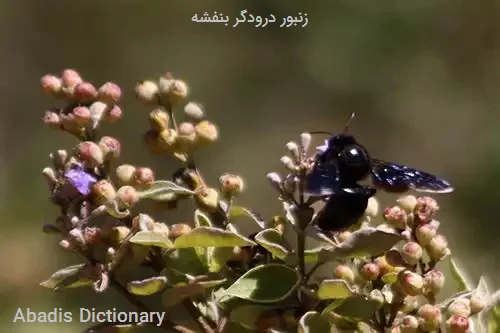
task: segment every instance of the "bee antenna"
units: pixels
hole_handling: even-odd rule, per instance
[[[332,136],[334,135],[330,132],[324,131],[311,131],[307,133],[314,135],[317,134],[323,134]]]
[[[352,112],[349,118],[344,127],[343,134],[347,133],[347,132],[352,121],[355,117],[355,112]]]

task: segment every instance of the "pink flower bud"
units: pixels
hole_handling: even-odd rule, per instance
[[[95,143],[90,141],[81,142],[77,147],[76,152],[81,161],[85,163],[87,166],[94,167],[98,165],[103,163],[104,159],[104,155],[100,147]]]
[[[223,195],[231,197],[232,196],[238,195],[242,192],[244,188],[244,184],[243,180],[240,176],[228,173],[224,173],[219,179],[220,186],[220,190]]]
[[[199,120],[203,118],[204,114],[203,108],[200,104],[193,102],[188,102],[184,108],[184,113],[185,113],[187,117],[191,118],[193,120]]]
[[[420,295],[422,292],[424,281],[420,275],[410,271],[405,270],[398,273],[398,281],[401,288],[407,295],[414,296]]]
[[[106,111],[105,118],[104,116],[105,121],[111,124],[113,124],[122,119],[123,116],[121,108],[117,105],[113,105],[112,107],[107,109]]]
[[[427,304],[423,304],[419,309],[417,313],[419,318],[419,326],[422,330],[426,332],[430,332],[436,330],[440,325],[442,318],[441,312],[439,307],[433,305]]]
[[[437,295],[444,286],[445,282],[445,276],[441,271],[434,269],[425,274],[424,279],[424,287],[425,293],[427,293],[433,295]]]
[[[354,281],[354,273],[350,267],[346,265],[344,265],[340,264],[336,266],[334,276],[340,279],[344,279],[347,282],[352,284]]]
[[[418,197],[416,205],[414,209],[414,214],[417,219],[420,223],[426,223],[432,220],[434,214],[440,209],[435,199],[428,197]]]
[[[179,103],[187,97],[189,90],[187,85],[184,81],[180,80],[173,79],[170,75],[165,75],[160,78],[159,83],[159,90],[163,100],[167,101],[173,104]]]
[[[464,316],[453,315],[446,321],[447,333],[465,333],[469,332],[470,322],[469,318],[468,318]]]
[[[136,169],[134,166],[128,164],[125,164],[118,166],[116,170],[116,174],[118,179],[121,184],[128,185],[132,184],[133,179]]]
[[[79,73],[76,71],[72,69],[65,69],[62,73],[61,77],[63,83],[65,87],[73,87],[82,82],[83,81]]]
[[[122,93],[121,88],[116,84],[112,82],[107,82],[99,88],[98,92],[99,100],[105,103],[110,104],[116,104],[120,100]]]
[[[401,333],[413,333],[418,331],[419,325],[418,319],[414,316],[408,315],[401,319],[399,326]]]
[[[398,205],[408,213],[414,212],[413,211],[417,203],[417,199],[415,196],[411,195],[405,195],[407,196],[403,196],[398,199],[397,200]]]
[[[57,97],[61,93],[62,87],[62,80],[59,78],[53,75],[46,75],[41,78],[41,83],[43,91],[49,95]]]
[[[372,281],[376,280],[379,276],[380,274],[380,270],[378,266],[374,263],[366,263],[361,267],[360,274],[364,279],[368,281]]]
[[[133,184],[137,186],[142,188],[151,186],[154,182],[155,180],[154,173],[150,168],[144,167],[137,167],[133,175]]]
[[[154,219],[150,216],[146,214],[141,214],[142,218],[139,217],[141,216],[137,216],[133,219],[132,224],[133,228],[137,230],[146,231],[150,231],[154,229],[155,227],[155,223]]]
[[[74,122],[78,125],[80,126],[84,126],[90,121],[91,117],[91,113],[89,108],[84,106],[77,106],[72,110],[72,114]]]
[[[149,81],[143,81],[138,83],[135,88],[136,95],[139,100],[147,104],[158,104],[158,98],[159,90],[158,86],[155,82],[151,81],[147,80]]]
[[[92,195],[93,199],[96,204],[101,205],[109,202],[115,199],[116,195],[116,191],[112,184],[108,181],[103,179],[99,181],[92,185]]]
[[[46,111],[44,116],[43,119],[44,125],[51,129],[60,129],[61,127],[62,122],[61,118],[58,114],[58,113],[51,111]]]
[[[401,207],[397,206],[391,206],[393,207],[389,207],[384,210],[384,218],[387,222],[387,223],[396,228],[400,229],[404,229],[406,228],[407,218],[407,214]]]
[[[448,247],[448,243],[446,239],[443,235],[439,234],[438,234],[430,241],[426,248],[428,254],[433,261],[438,262],[450,254],[450,251]]]
[[[169,233],[171,238],[174,239],[175,239],[183,235],[190,233],[192,229],[188,224],[183,223],[181,224],[175,224],[170,227],[170,231]]]
[[[208,121],[204,120],[206,121],[202,121],[195,125],[196,139],[198,144],[206,144],[215,142],[218,138],[218,130],[216,126],[212,123]]]
[[[454,316],[469,317],[471,313],[470,303],[469,299],[464,298],[460,298],[455,300],[449,305],[447,310],[450,316]]]
[[[401,253],[403,260],[409,265],[416,265],[420,259],[421,259],[423,254],[423,250],[422,248],[418,243],[414,242],[407,242],[403,247]]]
[[[417,240],[421,246],[427,246],[430,242],[436,235],[437,231],[428,224],[421,224],[416,227],[415,232],[415,233]]]
[[[99,142],[99,146],[102,151],[104,155],[104,159],[107,160],[111,160],[116,159],[120,156],[121,152],[121,144],[116,138],[108,136],[105,136],[101,138]]]
[[[68,235],[72,242],[72,244],[76,245],[79,247],[84,248],[86,245],[86,241],[81,230],[77,228],[73,228],[75,229],[70,230],[68,234]]]
[[[126,185],[121,187],[120,187],[117,192],[117,199],[121,205],[128,208],[134,206],[139,200],[139,196],[137,192],[134,187]]]
[[[93,101],[97,96],[97,91],[95,87],[89,82],[83,82],[76,85],[73,92],[73,97],[75,100],[87,102],[88,101]]]

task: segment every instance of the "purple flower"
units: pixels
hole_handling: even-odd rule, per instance
[[[75,189],[77,189],[79,193],[83,195],[87,195],[90,193],[92,185],[97,182],[96,177],[88,173],[80,166],[75,166],[64,174],[65,178],[73,185]]]

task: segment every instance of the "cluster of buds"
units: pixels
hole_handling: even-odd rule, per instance
[[[52,108],[46,111],[43,120],[44,124],[50,128],[63,130],[74,135],[83,140],[90,140],[94,130],[98,128],[102,122],[113,124],[122,118],[122,111],[118,104],[122,95],[121,88],[116,84],[112,82],[104,83],[98,90],[92,83],[85,81],[77,71],[70,69],[65,69],[60,76],[49,74],[42,77],[41,81],[42,89],[48,94],[59,100],[64,100],[67,104],[63,107]]]
[[[184,155],[199,147],[215,142],[218,138],[218,129],[213,123],[205,119],[203,107],[199,104],[194,102],[185,102],[188,95],[188,87],[185,82],[174,78],[171,73],[166,73],[156,81],[147,80],[140,82],[136,85],[136,95],[138,99],[148,105],[153,107],[149,114],[150,128],[143,136],[144,141],[149,150],[153,153],[172,153],[179,157]],[[174,116],[173,108],[184,103],[184,121],[177,123]]]

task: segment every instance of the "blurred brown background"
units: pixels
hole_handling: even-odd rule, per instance
[[[123,140],[122,162],[153,166],[159,178],[168,176],[178,164],[151,155],[142,146],[141,135],[147,128],[147,110],[134,99],[133,88],[137,80],[156,77],[168,70],[191,84],[191,98],[204,104],[209,116],[221,127],[221,141],[199,155],[200,166],[214,186],[219,175],[227,171],[241,174],[247,180],[247,191],[240,202],[268,216],[281,209],[264,177],[268,171],[280,170],[279,158],[285,152],[284,144],[306,130],[340,130],[351,111],[357,111],[357,117],[350,129],[375,157],[413,166],[446,177],[456,186],[456,192],[440,198],[442,229],[449,236],[452,249],[462,260],[475,279],[484,271],[499,285],[497,255],[499,251],[500,135],[498,130],[500,97],[500,5],[497,0],[463,1],[319,1],[209,1],[170,2],[157,0],[141,1],[133,0],[111,1],[4,0],[0,2],[0,74],[0,113],[0,183],[2,222],[0,245],[3,263],[0,273],[0,325],[3,332],[45,333],[58,329],[77,332],[81,324],[12,324],[15,309],[28,307],[35,311],[48,311],[57,306],[67,310],[85,307],[131,309],[121,297],[113,293],[94,297],[86,289],[53,294],[37,285],[56,269],[78,260],[59,251],[53,237],[41,234],[41,225],[54,219],[57,210],[50,204],[40,171],[48,162],[47,154],[55,149],[70,148],[76,143],[71,137],[43,128],[40,119],[45,109],[57,104],[41,92],[38,79],[45,73],[58,73],[65,68],[75,68],[97,85],[109,80],[119,83],[125,91],[123,121],[109,131]],[[309,23],[305,28],[279,28],[279,24],[256,28],[248,23],[234,28],[212,23],[196,24],[190,21],[194,13],[219,11],[235,19],[243,8],[256,15],[295,16],[299,12],[308,13]],[[187,210],[165,216],[170,223],[189,218]],[[385,204],[396,197],[384,196]]]

